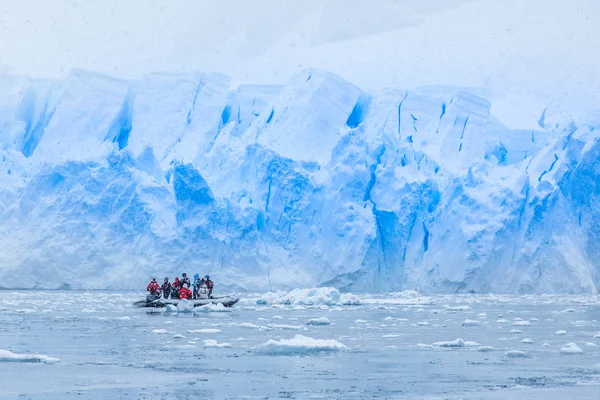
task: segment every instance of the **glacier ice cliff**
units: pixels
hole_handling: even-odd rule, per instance
[[[449,87],[391,88],[371,93],[325,71],[307,70],[292,78],[287,85],[246,85],[232,89],[229,77],[218,74],[153,74],[137,81],[126,81],[74,69],[62,82],[0,76],[0,287],[55,288],[65,284],[75,288],[136,289],[151,276],[173,276],[182,272],[210,273],[221,288],[257,291],[326,285],[349,291],[381,291],[414,289],[425,292],[579,292],[596,294],[600,283],[600,119],[564,120],[543,114],[537,130],[511,131],[490,113],[492,104],[473,90]]]

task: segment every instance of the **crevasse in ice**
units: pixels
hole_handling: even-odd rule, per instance
[[[292,78],[287,85],[246,85],[232,89],[228,77],[218,74],[154,74],[137,81],[125,81],[74,69],[62,82],[0,76],[0,286],[9,287],[138,288],[149,276],[199,272],[214,275],[222,288],[258,291],[329,286],[345,291],[383,291],[412,289],[427,292],[596,292],[600,282],[600,120],[552,120],[552,115],[541,115],[538,130],[511,131],[490,113],[491,103],[468,89],[444,87],[366,91],[326,71],[307,70]]]

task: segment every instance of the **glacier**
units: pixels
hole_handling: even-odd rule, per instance
[[[151,74],[139,80],[124,80],[75,69],[62,81],[0,75],[0,287],[12,288],[138,289],[152,276],[170,276],[195,272],[210,273],[220,290],[260,291],[325,286],[353,292],[415,290],[427,293],[483,292],[512,293],[598,293],[600,278],[600,118],[596,115],[575,119],[543,112],[535,130],[513,130],[492,115],[492,101],[475,88],[436,86],[365,90],[328,71],[304,70],[284,85],[245,85],[232,88],[230,78],[219,73]]]

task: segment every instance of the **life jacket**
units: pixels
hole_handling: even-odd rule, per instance
[[[179,293],[180,299],[191,299],[193,294],[192,293],[188,288],[184,287],[182,287]]]
[[[212,281],[211,280],[207,280],[206,282],[205,280],[205,283],[207,287],[211,292],[212,290],[214,285]]]
[[[148,284],[147,288],[147,292],[148,291],[152,294],[156,294],[160,291],[160,287],[156,281],[152,281]]]
[[[180,282],[178,277],[176,278],[175,279],[172,285],[175,289],[176,288],[180,286]]]

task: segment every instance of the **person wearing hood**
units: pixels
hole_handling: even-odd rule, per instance
[[[179,278],[180,277],[176,277],[174,280],[174,281],[171,288],[171,298],[174,299],[179,299],[179,296],[181,285]]]
[[[188,289],[192,286],[191,283],[190,279],[188,278],[186,273],[183,273],[182,276],[181,284],[182,288],[185,284],[186,285]]]
[[[166,277],[165,276],[164,281],[161,287],[162,288],[163,296],[164,299],[168,299],[171,293],[171,284],[169,281],[168,277]]]

